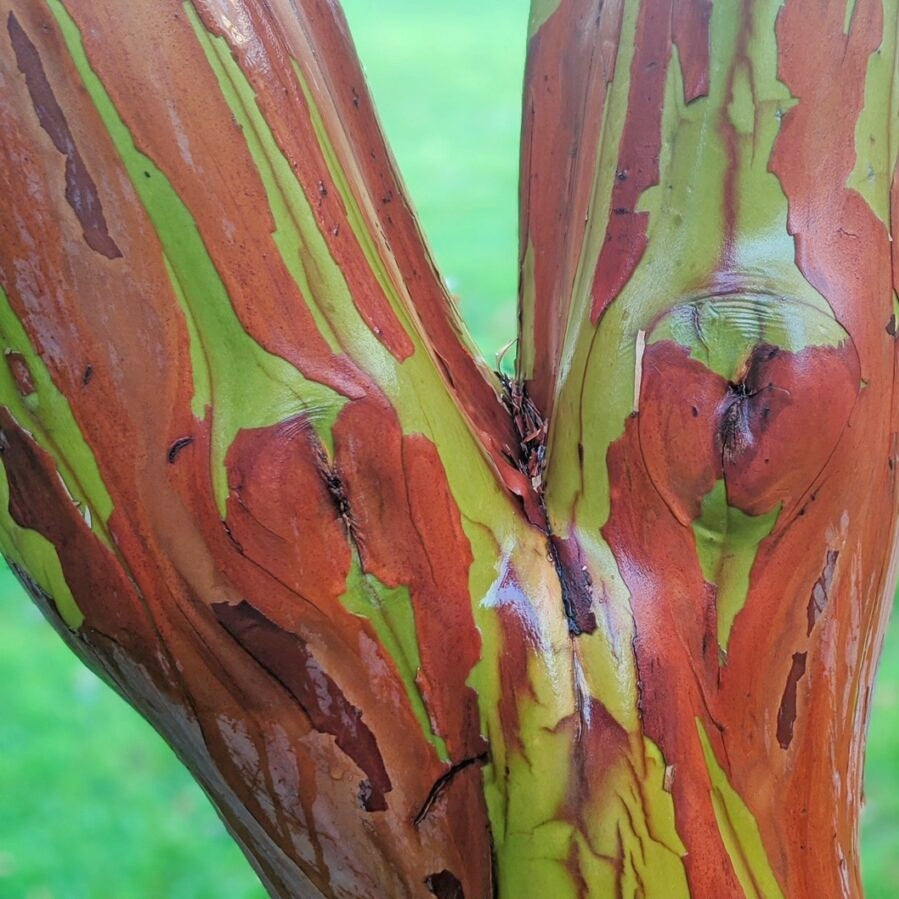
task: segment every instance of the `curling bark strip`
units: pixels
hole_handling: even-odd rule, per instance
[[[842,896],[859,894],[857,827],[869,692],[895,577],[895,534],[897,274],[890,225],[898,194],[897,4],[858,0],[851,9],[796,0],[713,5],[703,0],[541,0],[532,6],[523,113],[519,377],[498,382],[476,356],[431,260],[386,148],[341,13],[335,4],[218,0],[116,3],[0,0],[0,184],[12,212],[0,218],[0,547],[60,636],[155,724],[201,782],[272,894],[343,896]]]

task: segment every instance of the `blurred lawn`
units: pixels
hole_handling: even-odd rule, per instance
[[[0,893],[1,899],[203,899],[257,899],[265,894],[235,845],[230,841],[207,800],[150,727],[77,662],[41,618],[8,572],[0,572]],[[395,153],[442,270],[488,358],[515,333],[517,140],[527,0],[457,0],[452,4],[423,4],[409,0],[345,0],[345,7]],[[899,897],[899,631],[895,626],[888,638],[875,700],[869,747],[863,839],[868,899]]]

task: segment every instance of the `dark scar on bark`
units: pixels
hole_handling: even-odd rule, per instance
[[[786,683],[778,714],[777,725],[777,737],[781,748],[785,750],[789,747],[792,740],[795,720],[797,712],[796,707],[798,682],[805,675],[807,653],[797,653],[793,655],[791,668]]]
[[[5,355],[7,363],[14,380],[19,393],[24,398],[33,395],[36,391],[36,386],[28,362],[22,354],[14,352],[10,352]]]
[[[81,156],[65,117],[47,78],[39,52],[20,25],[14,13],[10,12],[7,27],[19,71],[24,75],[27,88],[40,125],[49,136],[55,147],[65,158],[65,197],[81,225],[84,239],[89,247],[109,259],[123,257],[121,251],[109,234],[97,188]]]
[[[586,633],[591,635],[597,628],[596,616],[593,610],[593,584],[587,568],[581,561],[579,548],[573,539],[563,539],[556,535],[549,535],[548,544],[551,558],[557,573],[560,584],[564,611],[567,619],[569,632],[573,637]]]
[[[818,618],[826,606],[829,598],[839,551],[835,550],[827,550],[825,561],[821,574],[812,589],[807,608],[807,636],[810,635]]]
[[[733,459],[752,443],[751,410],[747,401],[752,395],[747,389],[745,383],[728,384],[728,392],[721,418],[719,428],[719,437],[723,454],[726,459]]]
[[[428,890],[439,899],[464,899],[464,893],[462,885],[458,878],[449,871],[445,869],[429,875],[425,878],[424,882]]]
[[[84,371],[82,378],[82,385],[86,387],[90,382],[93,378],[94,372],[93,366],[87,365]]]
[[[221,522],[221,523],[227,537],[237,551],[243,555],[245,554],[243,546],[233,533],[232,530],[225,520]]]
[[[422,806],[413,819],[413,823],[417,826],[422,823],[436,802],[457,775],[474,764],[485,765],[489,760],[489,754],[486,752],[467,758],[455,764],[436,781],[432,787]]]
[[[317,731],[334,737],[337,747],[351,759],[366,776],[356,796],[367,812],[387,810],[386,794],[393,788],[375,737],[363,720],[363,712],[351,704],[338,685],[317,662],[300,636],[285,630],[243,599],[238,604],[214,603],[212,609],[218,621],[240,646],[292,696]]]
[[[495,373],[503,386],[502,402],[512,420],[518,439],[517,453],[508,453],[508,458],[527,477],[547,522],[544,496],[548,422],[529,396],[526,382],[508,376],[498,369]],[[565,616],[571,636],[594,632],[597,626],[595,615],[592,609],[592,583],[587,568],[582,564],[577,546],[572,540],[564,540],[552,534],[547,524],[548,550],[559,579]],[[581,462],[583,450],[579,443],[578,448]]]
[[[754,426],[765,422],[770,412],[768,406],[756,410],[756,398],[768,391],[778,389],[771,383],[759,383],[759,363],[770,361],[778,354],[779,348],[763,344],[754,349],[745,364],[742,376],[734,381],[729,381],[720,416],[717,434],[724,462],[732,461],[754,443]]]
[[[167,460],[169,464],[174,464],[178,456],[182,450],[194,443],[194,437],[187,436],[175,440],[170,447],[167,454]]]
[[[366,779],[360,782],[357,794],[357,798],[360,806],[368,812],[386,810],[386,804],[373,786],[370,780]]]
[[[331,498],[337,513],[343,522],[348,537],[355,543],[359,542],[358,526],[353,516],[343,477],[337,465],[332,464],[322,443],[313,432],[311,436],[313,440],[315,462],[317,470]]]

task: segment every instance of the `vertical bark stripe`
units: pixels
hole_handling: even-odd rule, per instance
[[[659,182],[659,161],[665,85],[671,53],[672,0],[643,0],[640,6],[634,55],[631,67],[631,83],[627,114],[619,152],[606,237],[596,263],[592,292],[591,322],[596,325],[606,309],[624,287],[639,264],[647,244],[648,213],[636,210],[643,191]]]
[[[518,363],[521,376],[526,379],[536,404],[548,416],[552,413],[554,383],[574,294],[596,179],[600,176],[599,147],[608,106],[610,86],[617,64],[624,3],[600,3],[595,0],[563,0],[555,15],[545,15],[532,6],[532,27],[536,28],[529,42],[524,99],[521,164],[520,245],[522,336]]]
[[[84,162],[45,73],[40,55],[20,24],[14,13],[10,12],[7,22],[7,28],[20,70],[23,74],[40,124],[50,137],[57,150],[65,156],[65,197],[82,226],[84,241],[95,251],[110,259],[121,257],[122,253],[109,233],[96,185]]]
[[[415,348],[391,303],[400,305],[398,277],[393,267],[380,256],[390,252],[372,229],[369,215],[363,211],[350,183],[313,93],[293,53],[292,40],[301,40],[299,30],[273,28],[261,11],[251,6],[246,8],[247,27],[237,38],[230,19],[211,5],[198,4],[198,12],[207,30],[226,41],[253,89],[261,111],[280,149],[290,164],[310,204],[319,229],[339,269],[344,274],[352,301],[378,340],[400,361],[411,355]]]
[[[726,846],[744,894],[762,899],[785,899],[786,895],[772,868],[756,821],[744,799],[730,784],[726,771],[718,761],[708,735],[702,722],[697,719],[697,726],[710,779],[710,791],[720,832]]]
[[[391,587],[408,585],[414,610],[421,660],[418,682],[438,734],[445,740],[452,759],[475,756],[482,751],[476,695],[466,682],[480,656],[481,642],[474,623],[468,585],[472,554],[436,448],[423,435],[403,435],[392,409],[372,400],[351,402],[341,414],[334,429],[336,463],[343,472],[363,567]]]

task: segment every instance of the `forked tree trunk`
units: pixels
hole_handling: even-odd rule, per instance
[[[502,383],[476,358],[426,250],[383,139],[335,0],[1,0],[5,33],[0,54],[0,292],[2,550],[62,637],[157,727],[200,781],[272,893],[291,896],[824,897],[859,895],[858,810],[871,685],[894,582],[897,303],[891,224],[899,134],[896,2],[660,0],[534,0],[524,100],[519,373]]]

